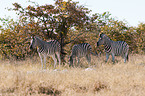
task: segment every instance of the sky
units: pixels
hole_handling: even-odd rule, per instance
[[[131,26],[137,27],[139,23],[145,23],[145,10],[144,12],[145,6],[145,0],[72,0],[75,1],[79,1],[79,4],[84,5],[91,10],[92,10],[92,14],[95,13],[102,13],[107,11],[111,13],[111,17],[116,18],[118,20],[124,21],[127,22],[128,25]],[[15,3],[16,2],[20,4],[24,7],[25,7],[31,4],[32,3],[28,3],[28,0],[0,0],[0,18],[5,18],[9,16],[12,18],[14,18],[16,20],[18,16],[16,15],[14,11],[6,11],[8,10],[4,8],[13,8],[12,2],[13,3]],[[54,4],[54,0],[30,0],[33,1],[38,2],[39,5],[50,4]]]

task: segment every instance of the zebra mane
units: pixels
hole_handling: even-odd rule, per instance
[[[111,39],[105,34],[101,33],[101,34],[98,35],[102,38],[105,38],[109,40]]]
[[[34,38],[41,40],[43,39],[37,36],[34,36]]]

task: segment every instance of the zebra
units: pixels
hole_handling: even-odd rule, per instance
[[[44,60],[44,65],[46,70],[46,59],[47,55],[50,56],[51,56],[54,61],[54,69],[56,66],[57,60],[58,58],[59,63],[59,67],[61,63],[60,52],[60,48],[61,50],[60,43],[56,40],[51,40],[48,42],[44,41],[40,38],[36,36],[32,37],[31,38],[30,49],[38,48],[37,49],[37,51],[41,60],[42,70],[43,68],[43,58]],[[57,59],[56,57],[57,55]]]
[[[99,34],[99,38],[100,37],[96,45],[98,46],[103,45],[104,45],[104,47],[106,54],[106,58],[105,62],[107,62],[110,54],[111,56],[112,54],[112,62],[115,63],[115,56],[122,56],[124,59],[124,63],[126,63],[126,59],[128,62],[128,57],[129,45],[124,41],[114,41],[110,40],[110,38],[105,34]]]
[[[88,63],[90,66],[91,58],[90,54],[97,56],[98,56],[97,52],[95,53],[92,52],[92,48],[90,44],[86,43],[83,43],[79,44],[75,44],[72,48],[72,50],[69,61],[69,66],[73,66],[73,61],[77,59],[75,59],[77,56],[78,62],[79,65],[79,59],[82,57],[86,57]]]

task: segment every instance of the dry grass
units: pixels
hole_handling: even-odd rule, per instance
[[[101,58],[106,58],[103,56],[99,58],[100,59],[94,57],[92,61],[92,69],[94,70],[86,70],[84,69],[88,66],[85,59],[81,60],[82,61],[84,60],[80,66],[83,66],[81,67],[74,68],[70,68],[67,66],[68,65],[64,66],[57,67],[58,71],[54,71],[52,66],[50,66],[47,62],[47,66],[49,66],[49,70],[40,70],[41,68],[40,62],[38,57],[38,60],[30,59],[23,61],[1,61],[0,66],[0,95],[4,95],[11,96],[15,95],[22,96],[28,95],[39,96],[41,95],[46,96],[46,95],[53,96],[145,96],[145,55],[130,55],[129,62],[125,64],[124,64],[122,59],[121,58],[117,58],[118,62],[117,63],[113,65],[111,62],[111,58],[110,56],[109,62],[105,64],[103,59]]]

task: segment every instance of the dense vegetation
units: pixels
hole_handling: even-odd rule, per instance
[[[93,14],[91,14],[91,10],[90,10],[84,6],[79,4],[79,2],[75,2],[71,0],[66,1],[60,0],[55,0],[55,4],[39,5],[34,2],[30,2],[33,4],[31,5],[30,5],[25,8],[20,5],[21,4],[15,3],[13,4],[15,8],[10,8],[9,10],[17,11],[17,14],[19,17],[18,21],[14,21],[13,19],[9,18],[0,18],[0,22],[1,20],[2,24],[0,27],[0,52],[1,58],[10,58],[12,57],[16,59],[24,59],[32,54],[32,51],[29,50],[29,45],[30,37],[34,35],[37,35],[45,40],[50,39],[54,39],[58,40],[61,44],[63,54],[64,53],[70,54],[69,53],[71,48],[74,44],[79,43],[86,42],[90,43],[93,47],[93,50],[99,50],[100,52],[100,49],[96,48],[95,45],[98,39],[98,36],[100,32],[102,32],[106,34],[113,40],[118,41],[116,40],[121,40],[125,41],[129,44],[130,48],[130,53],[144,53],[145,49],[145,24],[141,23],[136,27],[131,27],[122,21],[117,20],[113,18],[111,18],[111,14],[109,12],[105,12],[102,14],[97,13]]]

